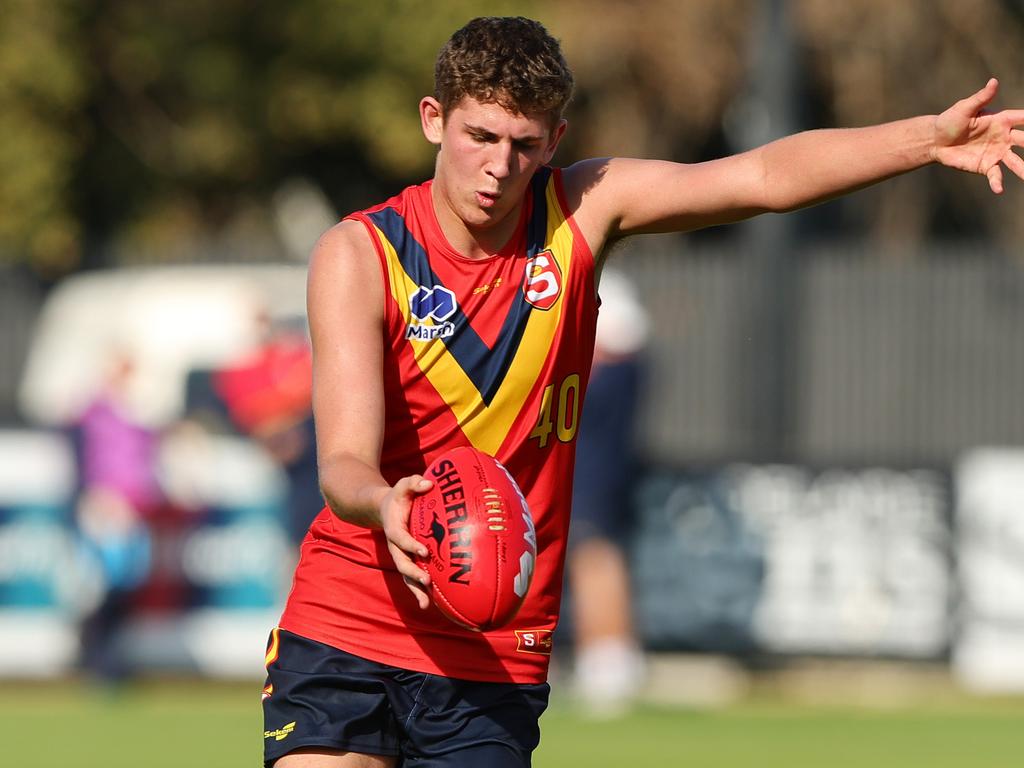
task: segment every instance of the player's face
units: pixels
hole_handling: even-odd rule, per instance
[[[440,146],[434,182],[442,193],[447,207],[469,229],[486,229],[517,216],[531,177],[538,167],[550,161],[565,128],[564,120],[554,127],[546,116],[516,115],[495,103],[482,103],[467,97],[446,115],[441,115],[439,105],[432,99],[425,99],[421,105],[427,138]]]

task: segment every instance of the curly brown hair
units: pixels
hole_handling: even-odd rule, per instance
[[[559,120],[573,90],[573,76],[562,54],[559,43],[539,22],[522,17],[481,17],[472,20],[454,34],[441,49],[435,67],[435,97],[446,114],[468,96],[484,103],[496,103],[515,114],[547,116],[553,124]]]

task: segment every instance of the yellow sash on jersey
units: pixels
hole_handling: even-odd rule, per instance
[[[518,343],[510,345],[501,360],[496,358],[501,341],[474,365],[467,354],[461,354],[458,346],[443,338],[424,339],[408,338],[417,364],[440,396],[449,406],[467,438],[478,449],[492,455],[496,453],[522,410],[542,371],[562,320],[565,294],[572,268],[573,234],[558,201],[554,182],[546,172],[543,178],[535,178],[534,210],[530,217],[534,223],[547,224],[530,245],[530,256],[549,257],[560,272],[560,293],[549,309],[539,309],[527,302],[522,283],[509,311],[521,313],[522,333]],[[409,299],[420,289],[426,255],[411,237],[403,239],[404,261],[380,225],[381,219],[371,215],[379,240],[385,251],[391,293],[401,311],[406,327],[413,321]],[[409,273],[419,269],[419,281]],[[421,253],[410,255],[411,248],[418,248]],[[490,392],[489,402],[485,398],[483,388]],[[482,388],[481,381],[487,381],[491,386]],[[506,327],[502,332],[516,330]]]

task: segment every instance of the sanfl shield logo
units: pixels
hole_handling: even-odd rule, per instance
[[[541,310],[547,310],[554,306],[560,296],[562,288],[562,275],[557,261],[550,250],[546,249],[527,261],[523,285],[523,292],[528,303]]]

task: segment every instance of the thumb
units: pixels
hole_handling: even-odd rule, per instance
[[[972,95],[964,99],[960,102],[961,106],[972,115],[979,112],[992,102],[998,91],[999,82],[995,77],[989,79],[985,86]]]
[[[385,534],[389,541],[404,551],[426,557],[426,548],[409,533],[410,516],[415,498],[429,490],[434,485],[431,481],[419,475],[413,475],[400,479],[393,489],[393,497],[385,500],[385,506],[382,510],[382,521]]]

